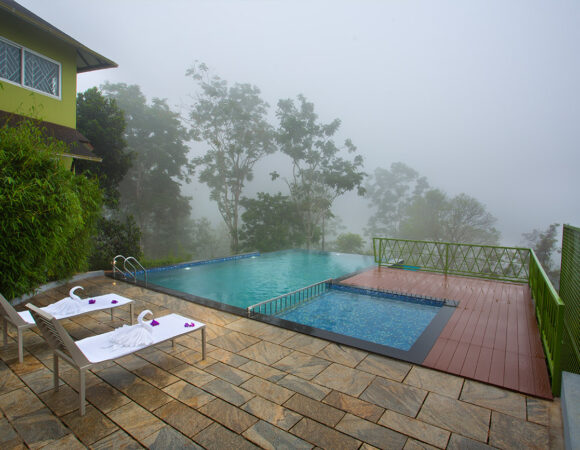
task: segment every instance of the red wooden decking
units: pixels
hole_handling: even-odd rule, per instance
[[[429,296],[459,301],[458,306],[423,363],[424,366],[532,395],[545,398],[552,398],[545,358],[537,326],[529,287],[525,285],[487,280],[381,267],[364,272],[348,279],[343,283],[378,289]]]

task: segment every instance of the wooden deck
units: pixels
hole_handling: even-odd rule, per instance
[[[543,398],[552,398],[545,358],[537,326],[529,287],[525,285],[487,280],[381,267],[367,271],[345,280],[346,284],[454,300],[460,303],[424,361],[422,365],[428,367]]]

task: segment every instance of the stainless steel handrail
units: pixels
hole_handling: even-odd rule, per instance
[[[129,269],[127,273],[131,273],[136,283],[137,279],[137,269],[133,263],[131,262],[133,262],[143,271],[145,280],[145,287],[147,287],[147,271],[141,263],[135,258],[131,256],[126,258],[125,257],[124,265],[124,269],[127,270],[127,264],[133,269],[132,273]]]
[[[122,255],[118,254],[120,255],[115,256],[112,262],[113,274],[113,278],[116,279],[116,273],[118,272],[122,274],[125,279],[125,274],[117,265],[117,259],[122,258],[123,262],[124,262],[126,258]]]
[[[264,312],[266,314],[267,307],[270,306],[270,314],[272,314],[272,309],[274,309],[274,314],[295,306],[311,298],[324,292],[326,290],[319,288],[323,285],[330,284],[333,279],[329,279],[301,288],[296,290],[258,303],[247,307],[247,316],[251,317],[258,309],[258,313],[263,306]],[[294,299],[287,301],[287,298],[298,295],[298,300]],[[282,305],[282,299],[284,307],[278,308],[278,304]],[[287,306],[289,302],[291,306]]]
[[[129,257],[125,257],[119,254],[114,258],[112,262],[113,272],[113,278],[117,279],[116,278],[116,274],[117,272],[123,275],[123,278],[128,279],[126,278],[133,277],[135,284],[137,280],[137,269],[136,265],[143,271],[145,280],[145,287],[147,287],[147,271],[141,263],[135,258],[131,256]],[[123,268],[121,269],[117,263],[117,259],[122,259],[123,263]]]

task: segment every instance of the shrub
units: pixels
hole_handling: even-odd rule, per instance
[[[346,233],[338,236],[334,246],[336,251],[346,253],[355,253],[359,254],[363,253],[364,242],[362,237],[360,235],[352,233]]]
[[[3,126],[0,130],[0,231],[2,235],[0,242],[0,291],[9,299],[31,291],[49,279],[64,278],[87,268],[87,261],[91,248],[91,236],[101,208],[102,194],[96,181],[82,176],[76,176],[61,164],[59,154],[69,153],[65,144],[48,138],[30,122],[24,122],[16,127]]]
[[[124,223],[115,219],[108,219],[101,217],[98,222],[97,229],[97,233],[94,240],[94,248],[89,260],[91,270],[106,269],[110,270],[112,267],[112,261],[115,256],[120,254],[126,257],[132,256],[140,260],[142,256],[140,246],[141,232],[134,219],[133,216],[128,216]]]

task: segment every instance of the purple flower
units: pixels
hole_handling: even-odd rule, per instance
[[[119,302],[116,300],[112,300],[111,302],[112,304],[116,304]]]
[[[153,319],[150,324],[152,325],[150,326],[155,326],[159,325],[159,322],[154,319]]]
[[[96,300],[94,299],[90,299],[88,303],[91,304],[95,304],[96,302]]]
[[[184,326],[185,327],[195,327],[195,323],[193,322],[189,323],[185,323]]]

